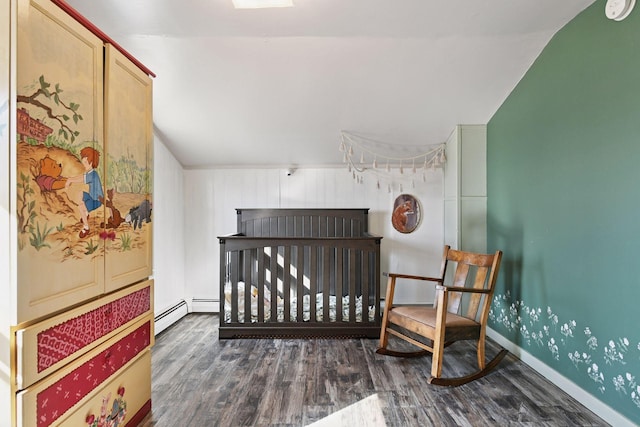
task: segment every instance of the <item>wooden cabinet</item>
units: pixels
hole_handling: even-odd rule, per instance
[[[84,147],[91,147],[99,152],[103,151],[103,42],[62,10],[46,0],[19,0],[17,29],[16,118],[16,164],[17,276],[17,324],[38,318],[101,294],[104,289],[104,264],[103,247],[98,236],[98,226],[105,216],[102,208],[93,213],[94,234],[81,239],[77,236],[82,228],[77,204],[83,190],[81,184],[65,189],[64,177],[76,176],[84,172],[79,154]]]
[[[150,409],[150,359],[148,353],[153,341],[152,223],[152,80],[148,70],[61,0],[0,0],[0,16],[10,24],[0,29],[0,56],[10,58],[9,76],[0,82],[0,94],[9,93],[6,102],[0,98],[0,142],[8,144],[6,151],[0,143],[0,159],[7,159],[7,195],[0,191],[2,206],[9,206],[10,218],[0,217],[0,226],[9,230],[1,252],[9,254],[0,285],[8,297],[7,314],[0,316],[4,336],[8,337],[9,354],[0,351],[0,361],[10,368],[10,379],[0,378],[1,385],[9,384],[12,408],[6,416],[0,408],[0,425],[10,422],[22,426],[83,425],[89,412],[100,416],[101,404],[128,403],[126,423],[138,412]],[[57,409],[56,420],[42,421],[38,399],[43,399],[70,374],[80,372],[96,379],[93,363],[112,365],[112,360],[97,360],[125,343],[136,345],[136,351],[99,381],[83,386],[82,397],[67,407]],[[135,323],[147,336],[145,342],[130,337]],[[127,388],[126,396],[120,395],[121,388]],[[65,333],[51,332],[63,328]]]
[[[151,188],[152,178],[151,174],[153,130],[152,119],[152,79],[111,45],[106,45],[105,115],[106,189],[113,196],[107,203],[107,228],[106,253],[105,266],[106,274],[105,291],[111,291],[149,276],[152,272],[152,232],[151,215],[152,211]]]
[[[104,42],[62,10],[47,0],[19,0],[18,4],[17,47],[17,160],[18,312],[18,323],[33,320],[148,277],[151,273],[151,209],[152,85],[150,77],[111,45]]]
[[[453,131],[446,143],[446,151],[447,161],[444,171],[444,232],[445,244],[457,249],[484,253],[486,249],[486,211],[487,207],[486,178],[486,125],[458,125]]]

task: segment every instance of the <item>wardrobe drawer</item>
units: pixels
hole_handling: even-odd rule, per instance
[[[91,427],[106,426],[122,426],[133,427],[137,426],[151,409],[151,350],[146,350],[139,358],[135,360],[116,377],[99,390],[95,392],[89,400],[62,420],[59,425],[72,427],[81,426]]]
[[[142,317],[153,314],[153,279],[137,284],[23,329],[16,332],[17,371],[16,380],[16,390],[22,390],[57,370],[121,331],[129,325]]]
[[[116,409],[125,408],[126,414],[115,414],[115,418],[124,416],[126,420],[131,419],[150,399],[151,364],[149,347],[151,340],[153,316],[143,319],[67,366],[36,384],[17,394],[17,409],[18,425],[26,427],[45,427],[53,425],[66,425],[79,426],[88,425],[87,418],[93,415],[95,420],[100,421],[100,417],[111,415],[115,403]],[[125,425],[113,423],[99,425]]]

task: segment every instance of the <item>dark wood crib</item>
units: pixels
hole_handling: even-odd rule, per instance
[[[220,338],[265,337],[378,337],[381,323],[380,298],[380,245],[382,237],[368,234],[368,209],[237,209],[237,234],[219,237],[220,247]]]

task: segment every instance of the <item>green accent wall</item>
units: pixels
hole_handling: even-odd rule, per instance
[[[492,328],[635,423],[640,424],[640,6],[625,21],[609,21],[604,14],[604,1],[597,1],[557,33],[488,123],[488,251],[504,250],[504,258],[490,318]]]

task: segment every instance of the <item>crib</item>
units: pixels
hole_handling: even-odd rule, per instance
[[[279,337],[378,337],[381,323],[380,296],[380,245],[382,237],[368,234],[368,209],[237,209],[237,234],[218,237],[220,245],[220,338]]]

